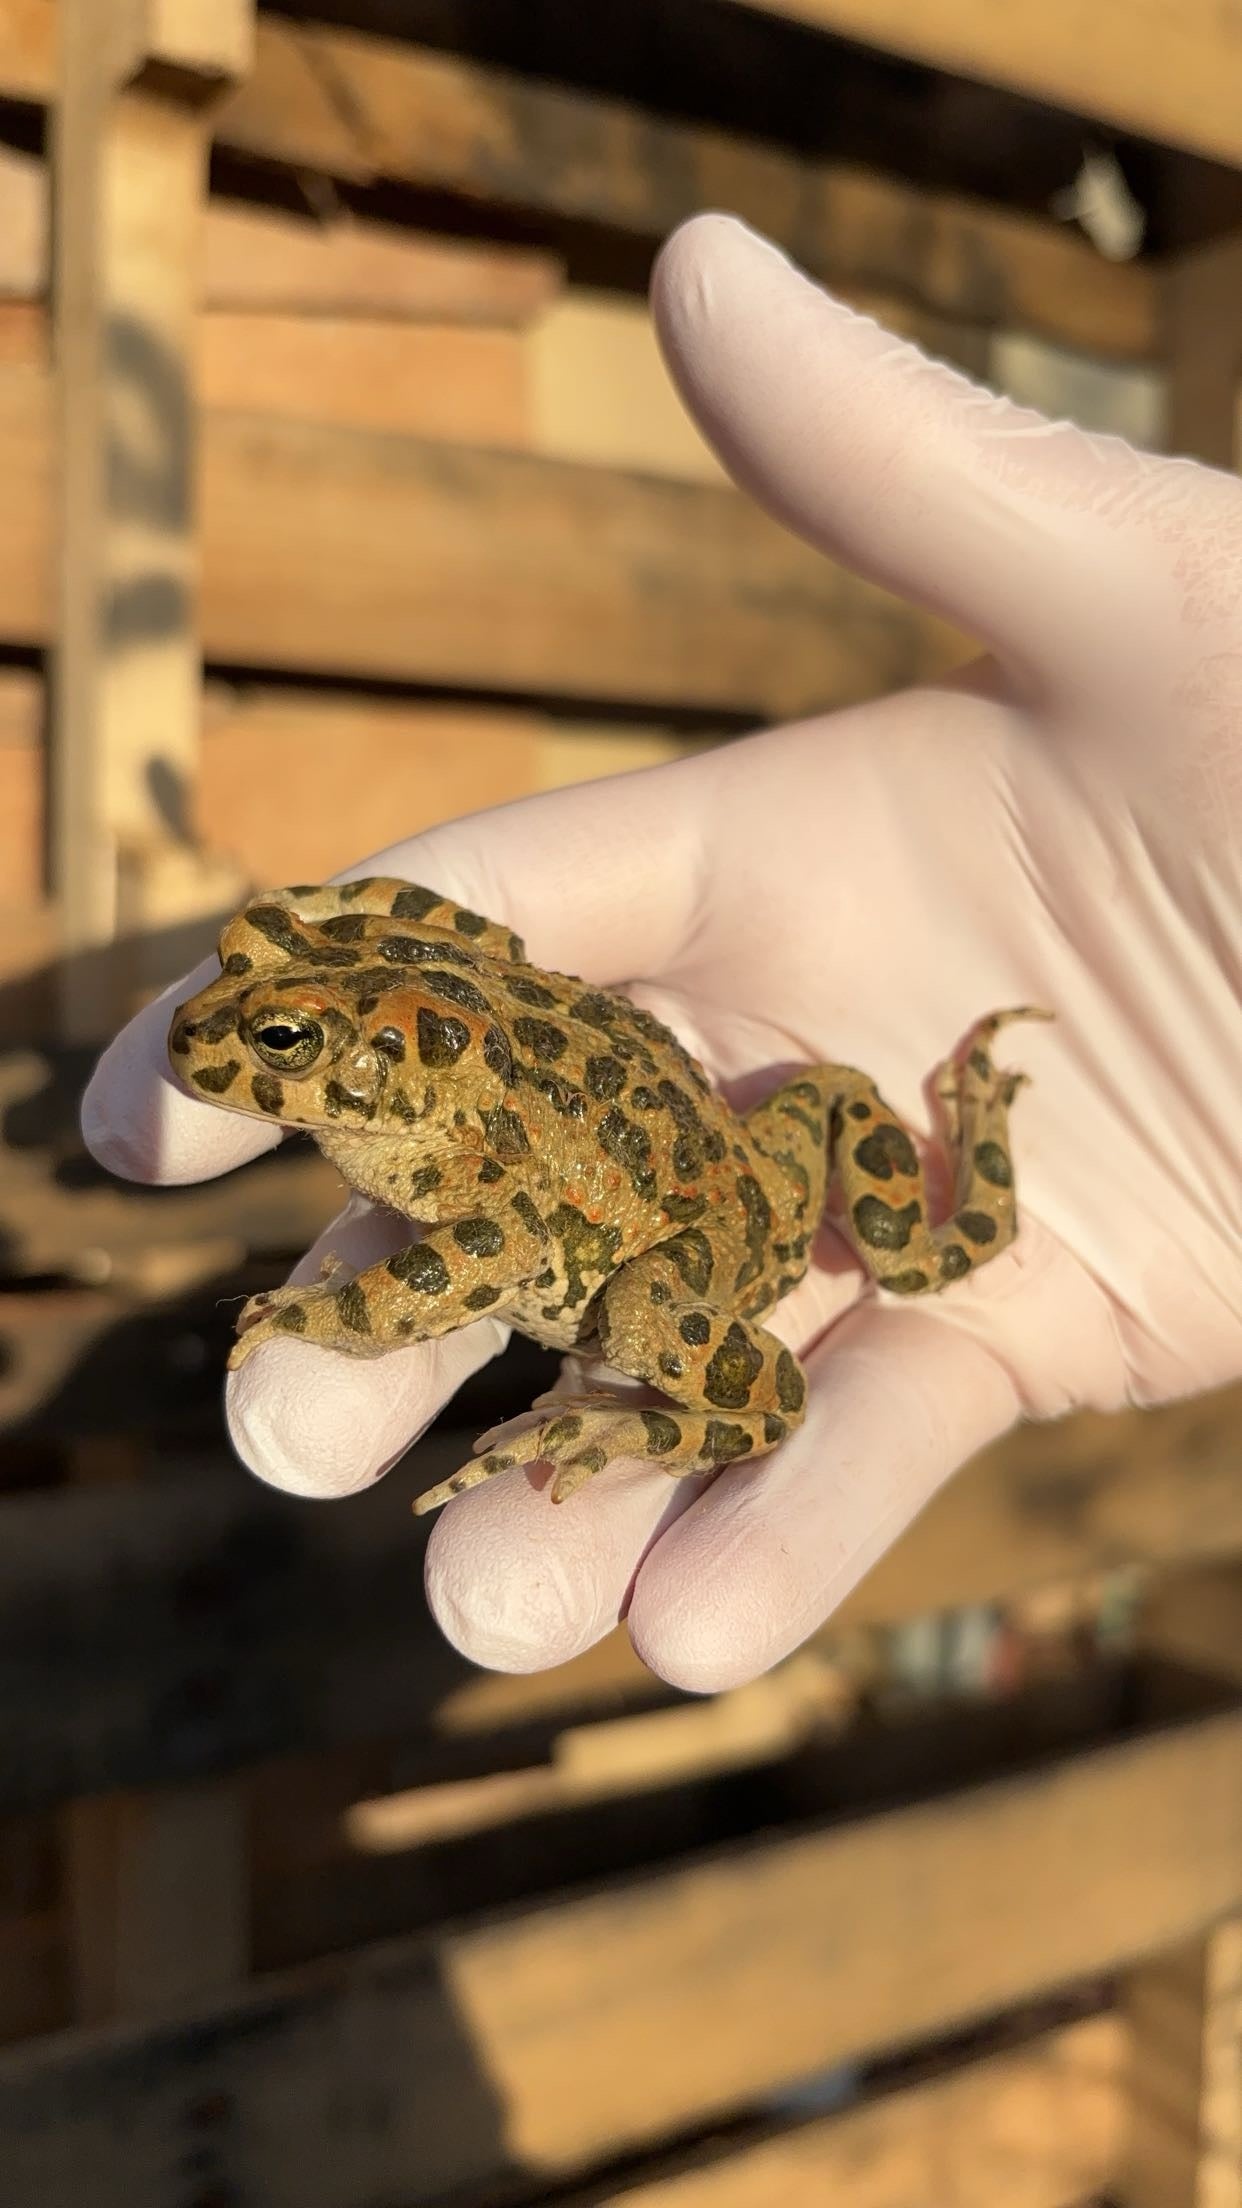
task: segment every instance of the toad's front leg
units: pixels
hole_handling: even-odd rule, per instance
[[[532,1279],[547,1264],[546,1242],[517,1211],[508,1206],[500,1216],[481,1215],[435,1226],[421,1239],[342,1282],[339,1272],[324,1284],[254,1296],[243,1310],[229,1364],[235,1370],[267,1339],[283,1337],[312,1342],[357,1356],[375,1356],[409,1343],[444,1335],[493,1310],[502,1315],[506,1295]]]
[[[414,1510],[424,1512],[516,1465],[547,1461],[555,1467],[551,1500],[561,1502],[615,1458],[646,1459],[674,1477],[703,1475],[743,1458],[770,1452],[803,1419],[807,1384],[795,1355],[767,1330],[715,1305],[695,1288],[700,1252],[692,1238],[680,1235],[621,1266],[603,1291],[598,1322],[603,1353],[613,1368],[663,1391],[673,1401],[654,1406],[631,1406],[621,1398],[565,1398],[540,1420],[417,1499]]]

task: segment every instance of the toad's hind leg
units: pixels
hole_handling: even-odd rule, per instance
[[[559,1503],[616,1458],[646,1459],[674,1477],[702,1475],[739,1459],[758,1457],[773,1449],[804,1417],[806,1381],[796,1358],[774,1335],[710,1302],[707,1238],[693,1228],[625,1264],[608,1282],[600,1302],[599,1333],[604,1355],[614,1368],[659,1389],[675,1400],[656,1406],[631,1407],[620,1397],[565,1398],[543,1419],[479,1458],[414,1503],[420,1514],[516,1465],[548,1461],[556,1468],[551,1499]]]
[[[965,1058],[945,1061],[934,1081],[957,1171],[952,1217],[936,1229],[929,1225],[924,1177],[909,1134],[866,1075],[841,1067],[838,1103],[834,1118],[834,1160],[845,1198],[851,1238],[862,1261],[879,1285],[896,1294],[916,1294],[940,1289],[1003,1251],[1016,1233],[1014,1176],[1008,1129],[1009,1107],[1026,1076],[995,1069],[989,1049],[997,1030],[1014,1019],[1051,1017],[1047,1013],[1025,1007],[990,1015],[976,1026]]]

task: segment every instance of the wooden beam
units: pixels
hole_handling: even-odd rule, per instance
[[[667,1703],[671,1694],[640,1665],[622,1632],[554,1672],[513,1678],[475,1672],[449,1650],[410,1592],[422,1547],[409,1522],[409,1496],[461,1461],[466,1437],[449,1429],[427,1438],[406,1467],[329,1513],[265,1491],[229,1464],[168,1460],[162,1480],[141,1490],[19,1496],[6,1502],[0,1557],[0,1806],[25,1807],[79,1793],[190,1778],[303,1748],[403,1737],[412,1760],[408,1784],[483,1733],[545,1734],[599,1711]],[[1226,1557],[1242,1549],[1242,1495],[1237,1478],[1238,1394],[1199,1404],[1015,1433],[951,1482],[825,1629],[825,1649],[853,1625],[891,1625],[932,1610],[1011,1600],[1040,1587],[1124,1564]],[[183,1631],[184,1589],[193,1590],[194,1634]]]
[[[900,686],[954,664],[962,647],[942,625],[907,610],[795,542],[731,489],[663,482],[519,455],[437,446],[291,422],[214,414],[204,423],[204,620],[208,651],[227,661],[639,702],[793,714]]]
[[[64,942],[63,1015],[67,1033],[97,1034],[102,1007],[80,989],[78,957],[115,938],[126,917],[150,916],[152,879],[166,855],[185,874],[176,815],[179,793],[192,779],[198,728],[194,418],[189,376],[210,100],[248,60],[250,0],[224,0],[207,9],[196,0],[62,0],[53,168],[56,200],[54,284],[58,465],[52,847]]]
[[[349,316],[522,328],[555,299],[564,280],[556,255],[532,247],[468,240],[335,214],[329,217],[298,216],[239,201],[212,199],[206,211],[203,287],[206,306],[222,310],[306,316]]]
[[[247,312],[226,313],[209,311],[199,321],[197,394],[203,407],[477,445],[521,450],[528,442],[527,365],[523,339],[514,331],[408,323],[392,319]]]
[[[522,2172],[525,2183],[555,2181],[687,2125],[746,2108],[790,2082],[897,2042],[908,2045],[1182,1942],[1238,1901],[1242,1878],[1241,1717],[1233,1713],[1175,1725],[932,1801],[699,1858],[572,1899],[337,1958],[260,1984],[236,2001],[146,2029],[65,2037],[0,2058],[0,2113],[11,2198],[49,2208],[75,2208],[84,2196],[151,2199],[184,2140],[188,2108],[198,2109],[212,2181],[283,2208],[331,2208],[395,2197],[415,2203]]]
[[[915,10],[904,0],[742,0],[742,4],[945,71],[981,80],[1129,132],[1236,166],[1242,165],[1242,108],[1237,91],[1242,65],[1242,24],[1208,0],[1154,0],[1143,12],[1140,36],[1127,0],[1103,0],[1087,12],[1067,0],[1037,9],[996,9],[986,0],[926,0]]]
[[[204,841],[234,854],[255,884],[321,879],[390,839],[396,818],[411,835],[450,819],[546,789],[661,763],[706,745],[708,738],[688,739],[658,725],[580,721],[513,708],[379,698],[345,692],[315,693],[271,685],[239,687],[208,684],[196,816]],[[304,802],[292,812],[280,800],[293,772],[298,776]]]
[[[568,463],[265,417],[215,413],[203,423],[202,637],[206,655],[227,663],[781,716],[848,702],[938,674],[959,661],[965,646],[949,629],[831,566],[726,488],[656,481]],[[47,389],[36,369],[0,366],[0,457],[9,509],[0,542],[0,641],[42,642],[49,632],[48,488],[51,468]]]
[[[788,2208],[788,2203],[839,2200],[852,2208],[904,2208],[908,2202],[934,2202],[946,2208],[1060,2208],[1105,2189],[1117,2171],[1122,2130],[1126,2034],[1114,2017],[1101,2016],[1057,2030],[1016,2050],[961,2065],[920,2084],[869,2097],[843,2115],[818,2119],[758,2140],[733,2139],[705,2160],[590,2192],[589,2208]],[[574,2195],[564,2208],[588,2208],[588,2199]]]

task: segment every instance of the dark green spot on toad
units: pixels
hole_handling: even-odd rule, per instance
[[[451,1283],[448,1268],[439,1252],[428,1243],[415,1243],[396,1253],[387,1260],[387,1271],[407,1288],[421,1293],[435,1295],[445,1292]]]

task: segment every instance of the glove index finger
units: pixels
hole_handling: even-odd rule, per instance
[[[144,1007],[104,1050],[84,1093],[80,1112],[82,1133],[90,1153],[111,1172],[133,1182],[178,1185],[215,1178],[276,1147],[281,1131],[253,1118],[192,1097],[177,1083],[168,1059],[167,1035],[176,1006],[217,976],[220,966],[213,956]]]

